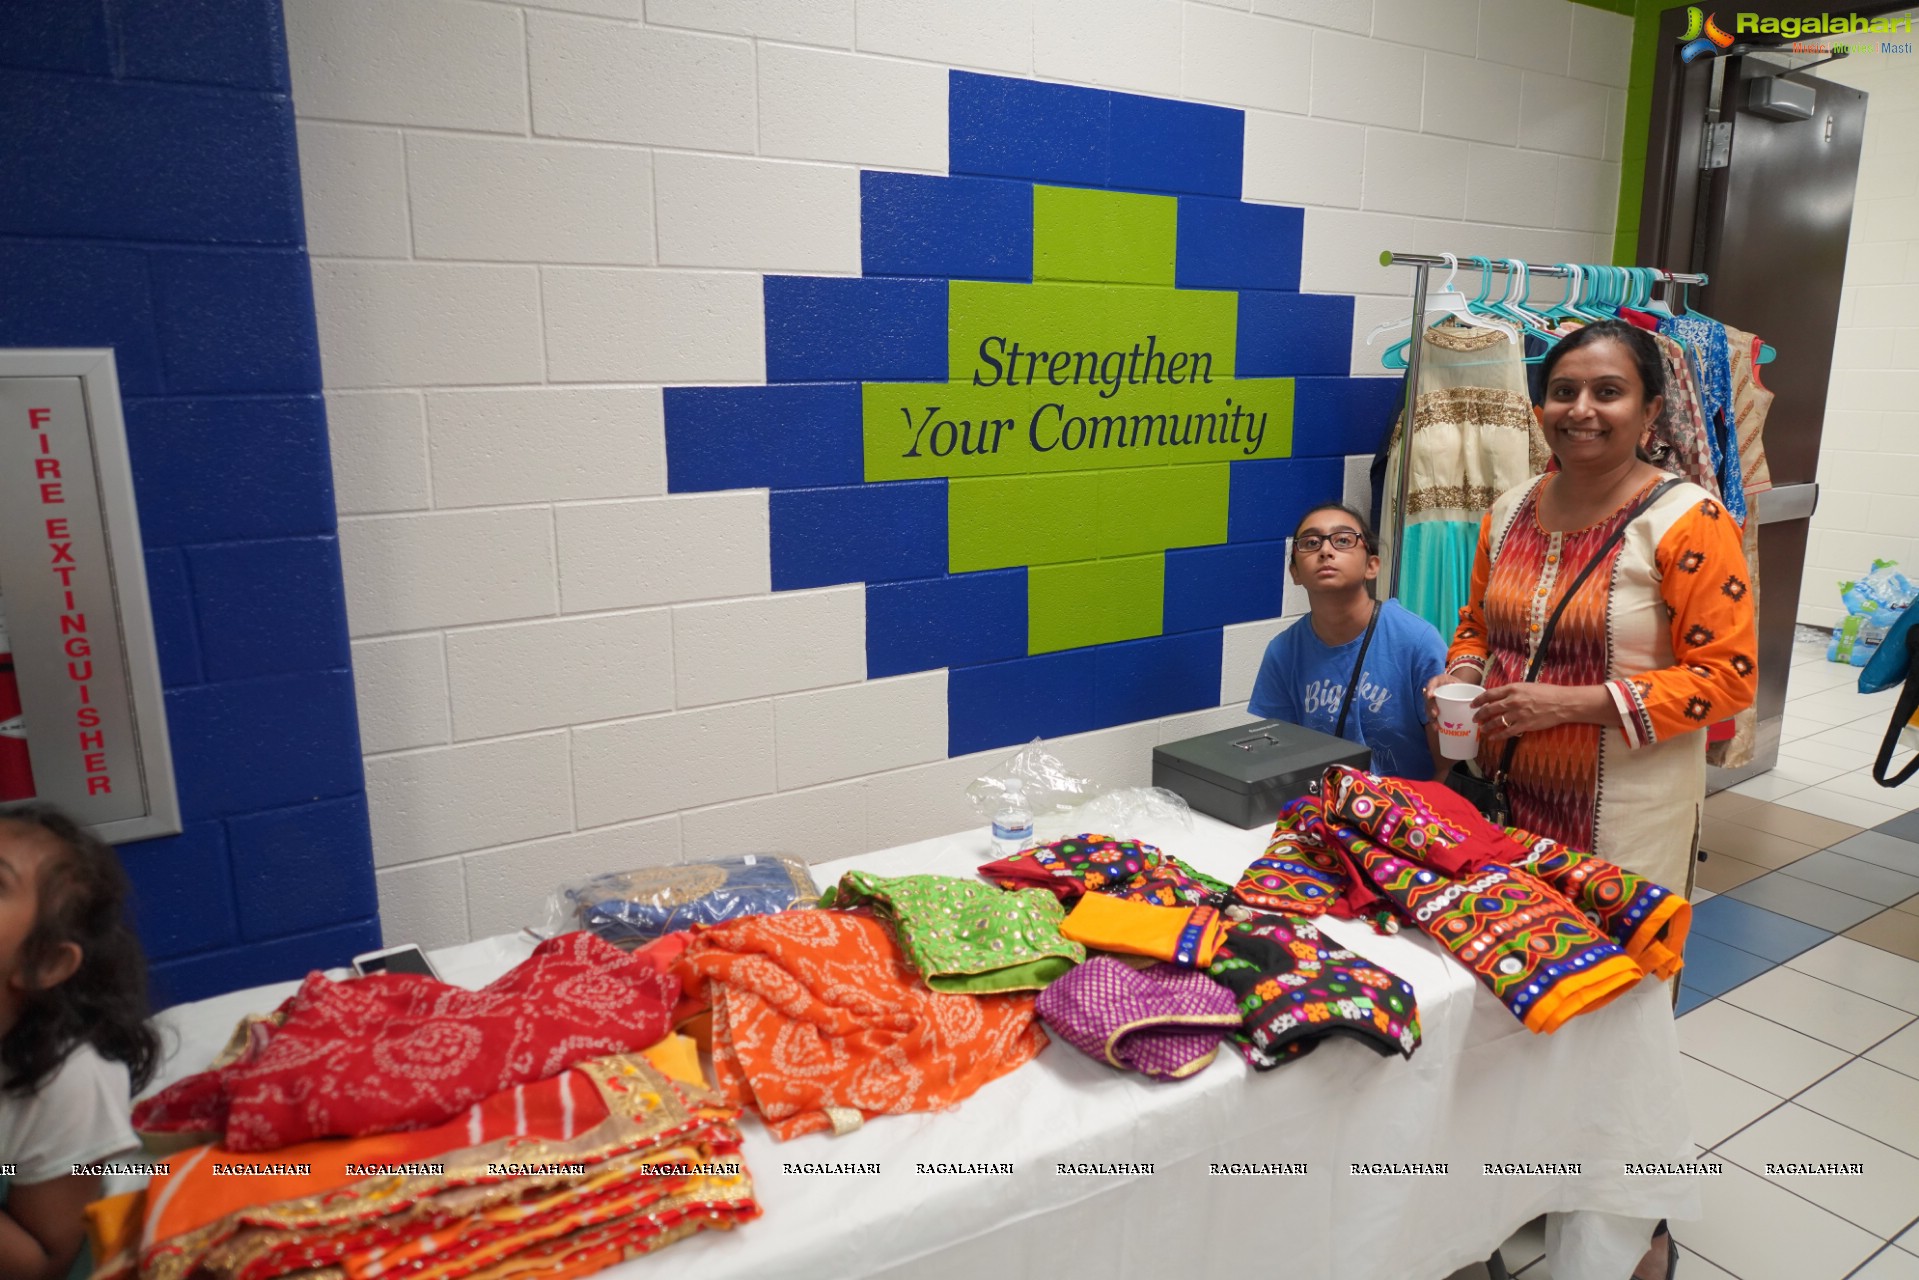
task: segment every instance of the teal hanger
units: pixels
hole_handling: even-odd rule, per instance
[[[1442,254],[1451,270],[1444,284],[1426,300],[1425,317],[1429,325],[1450,316],[1471,327],[1496,329],[1513,341],[1518,341],[1518,331],[1506,321],[1487,317],[1473,311],[1470,301],[1452,285],[1458,270],[1458,259],[1452,254]],[[1381,364],[1388,369],[1402,370],[1408,367],[1407,352],[1415,335],[1409,335],[1382,353]],[[1366,342],[1371,343],[1404,322],[1394,321],[1379,325],[1368,337]]]
[[[1570,273],[1570,281],[1566,300],[1547,314],[1554,318],[1570,318],[1590,323],[1610,318],[1591,305],[1589,289],[1594,282],[1589,274],[1593,269],[1582,264],[1562,263],[1561,267]]]
[[[1673,314],[1669,306],[1663,297],[1655,297],[1653,291],[1655,283],[1660,279],[1660,273],[1654,268],[1635,268],[1635,274],[1640,280],[1644,300],[1639,308],[1653,315],[1670,318]]]

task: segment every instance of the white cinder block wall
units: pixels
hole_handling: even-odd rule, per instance
[[[1836,584],[1863,576],[1875,558],[1897,560],[1906,574],[1919,581],[1919,146],[1919,62],[1913,54],[1855,54],[1816,73],[1870,94],[1818,469],[1822,493],[1812,524],[1798,612],[1799,620],[1830,628],[1846,617]]]
[[[972,823],[962,787],[1002,753],[948,760],[944,672],[866,681],[861,587],[771,593],[766,491],[667,495],[660,386],[765,381],[762,273],[858,274],[860,168],[946,172],[948,70],[956,67],[1227,105],[1247,110],[1244,199],[1306,206],[1302,290],[1358,294],[1353,372],[1379,371],[1364,334],[1405,311],[1410,273],[1377,265],[1385,246],[1593,262],[1610,256],[1631,29],[1628,18],[1557,0],[580,0],[285,0],[383,919],[388,937],[441,945],[530,923],[556,882],[588,873],[759,849],[789,849],[815,859],[946,833]],[[1058,740],[1068,763],[1111,784],[1144,784],[1152,744],[1235,722],[1274,621],[1227,628],[1221,709]],[[1363,493],[1365,459],[1351,460],[1348,487]]]

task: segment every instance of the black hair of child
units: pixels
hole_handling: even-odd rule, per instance
[[[1307,518],[1318,512],[1326,510],[1337,510],[1349,517],[1355,530],[1359,532],[1368,555],[1377,555],[1379,551],[1377,537],[1367,516],[1352,506],[1340,501],[1332,501],[1315,504],[1302,515],[1292,537],[1296,541],[1305,526]]]
[[[22,947],[21,967],[29,973],[48,963],[63,943],[78,944],[83,957],[77,972],[56,987],[30,995],[17,1023],[0,1040],[0,1069],[5,1069],[7,1093],[31,1094],[54,1073],[79,1043],[91,1043],[102,1056],[126,1064],[135,1094],[151,1080],[160,1060],[160,1040],[149,1020],[145,957],[126,916],[131,887],[115,850],[57,808],[41,801],[0,807],[0,827],[24,828],[51,846],[37,873],[37,918]]]

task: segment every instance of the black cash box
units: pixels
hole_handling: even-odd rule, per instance
[[[1370,762],[1370,750],[1363,745],[1284,721],[1262,720],[1154,748],[1152,785],[1179,793],[1193,809],[1233,825],[1248,829],[1272,823],[1283,804],[1304,794],[1331,764],[1344,764],[1365,770]]]

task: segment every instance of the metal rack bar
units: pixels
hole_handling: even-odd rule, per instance
[[[1380,254],[1381,265],[1409,265],[1415,268],[1411,332],[1415,340],[1408,346],[1405,392],[1401,418],[1398,489],[1393,502],[1387,596],[1397,598],[1400,590],[1406,509],[1410,488],[1410,457],[1423,341],[1417,340],[1424,330],[1429,272],[1432,267],[1481,266],[1482,262],[1491,269],[1512,274],[1517,268],[1506,260],[1473,255],[1439,255],[1385,251]],[[1654,280],[1679,285],[1707,285],[1710,279],[1703,273],[1673,272],[1658,268],[1634,268],[1654,271]],[[1530,274],[1570,279],[1575,272],[1566,264],[1524,264],[1522,268]]]
[[[1439,255],[1394,252],[1389,250],[1380,254],[1381,265],[1449,266],[1447,259]],[[1686,285],[1707,285],[1710,277],[1702,273],[1673,272],[1664,269],[1636,267],[1632,270],[1652,270],[1657,281]],[[1529,274],[1560,278],[1569,278],[1574,273],[1564,264],[1543,264],[1525,263],[1524,268]],[[1453,255],[1456,265],[1479,270],[1481,255]],[[1493,270],[1509,273],[1515,268],[1504,259],[1486,258],[1487,265]],[[1589,270],[1584,264],[1574,264]]]

